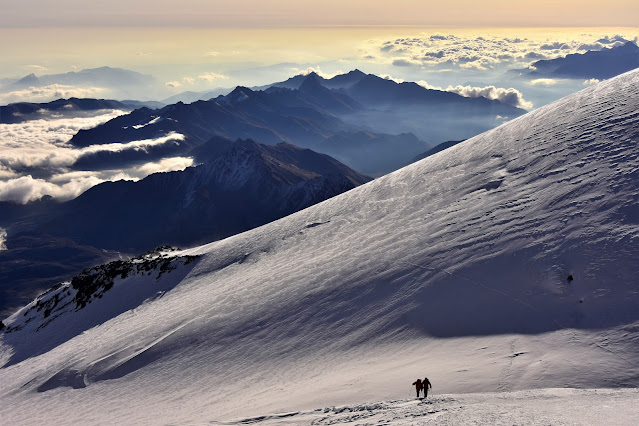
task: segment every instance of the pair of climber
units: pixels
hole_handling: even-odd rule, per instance
[[[417,397],[418,399],[420,396],[420,391],[424,391],[424,397],[427,397],[429,388],[432,388],[431,382],[429,381],[427,377],[426,377],[422,380],[418,378],[412,385],[414,385],[416,389]]]

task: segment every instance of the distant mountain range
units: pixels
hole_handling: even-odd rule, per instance
[[[79,114],[85,112],[109,109],[130,110],[134,109],[133,105],[111,100],[95,99],[85,99],[72,98],[68,99],[60,99],[47,103],[15,103],[4,106],[0,106],[0,123],[7,124],[18,123],[35,119],[48,118],[54,116],[70,116]]]
[[[564,57],[534,62],[529,69],[513,70],[530,78],[552,77],[561,78],[607,79],[639,67],[639,47],[634,43],[629,41],[618,47],[602,49],[601,51],[591,51],[581,54],[571,54]]]
[[[7,91],[23,89],[29,87],[39,87],[53,84],[57,84],[75,86],[94,86],[114,88],[129,87],[135,87],[140,88],[149,85],[153,80],[152,76],[124,69],[105,66],[96,68],[57,74],[52,74],[37,76],[32,73],[4,87],[2,91]]]
[[[261,225],[299,210],[365,183],[371,179],[354,171],[328,156],[285,143],[269,146],[246,140],[231,141],[219,139],[215,142],[219,150],[216,157],[203,164],[180,171],[153,174],[138,182],[124,181],[103,183],[90,189],[75,199],[60,205],[56,213],[48,212],[49,221],[40,229],[44,233],[65,236],[79,243],[128,252],[137,252],[165,244],[187,245],[220,239]]]
[[[174,147],[175,154],[187,155],[214,137],[231,139],[248,138],[267,144],[275,144],[283,141],[331,155],[359,171],[372,175],[380,175],[394,170],[442,140],[463,139],[498,125],[497,116],[516,118],[526,111],[496,101],[483,98],[468,98],[449,92],[426,89],[414,83],[399,83],[355,70],[347,74],[325,79],[314,73],[300,76],[256,90],[239,86],[227,95],[206,101],[198,101],[190,104],[178,103],[158,110],[140,109],[92,129],[79,131],[70,142],[77,147],[116,141],[125,142],[161,137],[173,132],[185,135],[184,142]],[[198,161],[207,159],[196,156]]]
[[[218,89],[210,90],[198,92],[194,91],[187,91],[174,95],[162,100],[161,102],[166,105],[172,104],[180,102],[187,103],[192,103],[201,100],[209,100],[221,96],[226,95],[231,92],[234,88],[220,88]]]
[[[104,66],[103,67],[57,74],[50,74],[38,76],[32,73],[18,80],[5,80],[3,85],[0,85],[0,94],[5,94],[5,103],[12,102],[21,102],[33,96],[39,100],[54,100],[55,96],[60,97],[59,93],[69,93],[65,96],[90,96],[94,93],[114,99],[152,99],[153,87],[155,81],[153,77],[129,70]],[[29,94],[33,88],[42,90],[35,90],[33,95]],[[15,92],[21,95],[10,95]],[[48,92],[42,88],[49,88]]]

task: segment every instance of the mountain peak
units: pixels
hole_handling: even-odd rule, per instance
[[[345,74],[345,75],[354,76],[362,76],[366,75],[366,74],[358,69],[355,69],[351,71]]]
[[[39,84],[40,82],[39,78],[33,73],[31,73],[14,83],[16,85],[32,85]]]
[[[242,86],[237,86],[232,92],[225,96],[221,96],[222,100],[233,103],[243,102],[251,98],[254,93],[250,88]]]
[[[617,50],[622,50],[620,49],[631,51],[639,51],[639,46],[632,41],[628,41],[622,45],[617,47]]]
[[[323,86],[322,82],[324,79],[317,74],[313,72],[313,73],[308,74],[300,86],[298,90],[305,92],[319,90],[317,89],[328,90]]]

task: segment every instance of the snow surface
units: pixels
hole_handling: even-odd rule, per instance
[[[639,69],[591,87],[382,178],[273,223],[215,243],[177,253],[202,257],[173,278],[160,298],[150,282],[142,286],[148,293],[145,302],[38,355],[36,335],[45,329],[51,339],[66,335],[64,322],[55,320],[39,332],[28,329],[0,335],[0,417],[4,423],[108,423],[112,424],[203,423],[328,423],[334,422],[453,423],[595,424],[605,421],[630,425],[635,418],[639,367]],[[408,399],[414,379],[426,375],[433,382],[434,397],[425,403]],[[126,293],[108,293],[79,313],[98,316],[101,304]],[[136,284],[126,277],[117,288]],[[627,390],[591,390],[623,387]]]

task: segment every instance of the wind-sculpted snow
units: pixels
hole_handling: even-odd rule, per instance
[[[143,304],[47,351],[0,370],[0,417],[16,421],[154,423],[190,423],[245,419],[272,413],[305,412],[314,408],[406,399],[416,378],[428,375],[436,394],[519,390],[554,387],[635,387],[639,385],[639,170],[639,70],[599,84],[332,199],[246,233],[176,254],[202,256],[191,271],[161,298]],[[0,338],[0,364],[27,347],[3,334]],[[562,413],[546,418],[547,410],[538,417],[542,423],[567,422]],[[489,405],[493,417],[479,417],[478,423],[491,423],[500,404]],[[93,407],[109,407],[108,417]],[[551,410],[541,402],[537,408]]]
[[[415,400],[392,400],[375,403],[329,407],[321,409],[274,414],[222,422],[212,421],[212,425],[301,425],[380,424],[405,425],[478,424],[502,425],[525,424],[574,424],[576,417],[589,424],[633,424],[639,411],[635,406],[634,400],[637,396],[637,390],[612,391],[608,390],[579,390],[549,389],[549,390],[491,394],[445,395],[432,398]]]

